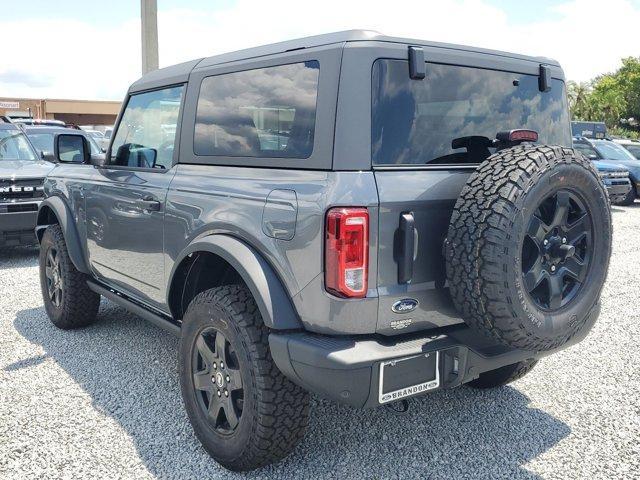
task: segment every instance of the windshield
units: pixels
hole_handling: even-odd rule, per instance
[[[540,93],[537,76],[476,68],[427,63],[427,78],[420,81],[410,79],[407,61],[380,59],[374,63],[372,79],[372,151],[373,163],[379,165],[408,164],[477,164],[487,158],[494,150],[489,142],[495,138],[498,132],[516,129],[530,129],[539,132],[539,143],[571,146],[571,132],[564,83],[553,78],[550,92]]]
[[[600,141],[594,144],[599,153],[604,159],[622,161],[636,160],[636,158],[624,148],[616,143],[605,141]]]
[[[54,141],[55,133],[44,132],[40,132],[34,133],[30,131],[28,133],[29,138],[37,150],[49,153],[54,153]],[[101,150],[96,143],[94,139],[87,135],[85,138],[87,138],[89,142],[92,154],[97,154],[101,153]]]
[[[37,160],[37,156],[29,144],[27,139],[21,131],[13,130],[0,130],[0,161],[5,160]]]
[[[596,160],[600,158],[596,150],[589,145],[584,143],[574,143],[573,147],[585,156],[593,160]]]
[[[640,145],[630,144],[624,145],[624,146],[636,159],[640,159]]]

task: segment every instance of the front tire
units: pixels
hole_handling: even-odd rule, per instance
[[[51,321],[56,327],[67,330],[85,327],[95,322],[100,302],[100,295],[90,290],[86,283],[88,276],[78,271],[70,259],[62,230],[58,224],[47,227],[44,233],[40,246],[39,267],[41,287],[45,309]]]
[[[180,380],[185,407],[196,435],[208,453],[219,463],[230,470],[239,471],[252,470],[280,460],[289,454],[303,437],[308,424],[309,410],[309,394],[283,376],[272,360],[268,343],[268,330],[262,321],[257,305],[246,287],[235,285],[210,289],[196,296],[190,304],[184,317],[179,350]]]

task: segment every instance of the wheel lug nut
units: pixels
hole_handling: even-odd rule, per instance
[[[225,389],[224,393],[227,398],[228,396],[228,391],[226,390]]]
[[[566,237],[563,237],[562,239],[562,243],[565,244],[567,243],[567,241]]]
[[[224,364],[221,360],[220,365],[221,366],[219,367],[224,368]]]
[[[220,390],[217,390],[217,393],[218,397],[221,397],[221,393]]]
[[[227,374],[226,379],[226,381],[229,382],[230,380],[230,378]]]
[[[217,364],[215,363],[213,363],[213,369],[216,370],[217,368]]]
[[[554,265],[551,266],[551,271],[554,272],[556,271],[556,266]]]
[[[545,239],[543,243],[544,245],[548,245],[548,243],[549,243],[547,239]]]

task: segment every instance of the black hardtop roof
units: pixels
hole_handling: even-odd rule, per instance
[[[552,59],[544,57],[535,57],[482,48],[413,39],[386,36],[378,32],[369,30],[349,30],[307,37],[250,48],[185,62],[150,72],[132,84],[130,91],[137,91],[149,88],[154,88],[160,84],[180,83],[186,80],[186,76],[195,68],[217,65],[289,51],[335,44],[343,44],[348,42],[369,41],[384,42],[452,49],[500,56],[559,66],[558,62]]]

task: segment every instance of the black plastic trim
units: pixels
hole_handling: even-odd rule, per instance
[[[408,49],[409,58],[409,62],[410,78],[420,80],[426,78],[426,67],[424,51],[422,47],[409,46]]]
[[[94,281],[88,279],[87,284],[91,290],[103,296],[113,302],[121,306],[132,313],[141,317],[153,324],[171,333],[176,336],[180,336],[180,326],[168,317],[157,314],[144,307],[123,294],[119,293],[112,289],[101,285]]]
[[[398,269],[398,283],[403,284],[411,282],[413,275],[414,254],[415,244],[415,220],[412,212],[406,212],[401,214],[400,219],[399,233]]]
[[[540,69],[539,78],[539,90],[542,92],[547,92],[551,90],[551,85],[552,81],[551,74],[551,67],[541,64],[539,68]]]
[[[554,350],[539,352],[514,349],[500,345],[485,336],[479,334],[466,325],[460,325],[389,338],[382,338],[376,335],[352,337],[346,336],[331,336],[297,332],[272,332],[269,336],[270,350],[275,363],[285,376],[304,388],[323,397],[360,408],[380,406],[378,399],[379,373],[381,362],[429,352],[440,352],[441,358],[440,373],[441,383],[439,389],[452,388],[476,379],[482,373],[521,361],[542,358],[580,342],[587,335],[598,316],[600,308],[597,304],[586,327],[564,345]]]
[[[81,244],[80,240],[72,214],[65,201],[59,196],[51,196],[42,201],[39,208],[37,221],[35,231],[39,242],[42,236],[41,233],[49,224],[44,221],[42,213],[45,209],[49,209],[53,211],[62,229],[70,259],[78,271],[86,274],[90,273]]]

